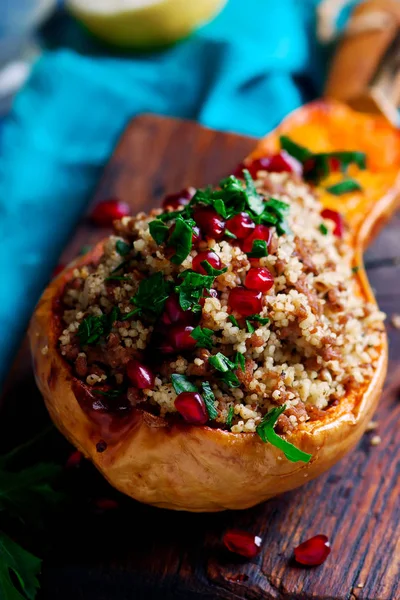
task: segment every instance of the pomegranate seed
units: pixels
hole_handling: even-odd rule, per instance
[[[251,268],[248,272],[246,276],[245,283],[245,288],[253,290],[258,290],[264,292],[269,290],[273,286],[274,280],[273,276],[267,268],[261,267]]]
[[[223,535],[223,543],[228,549],[230,551],[250,559],[258,555],[261,549],[261,538],[242,530],[236,529],[230,529]]]
[[[108,498],[98,498],[94,500],[94,504],[97,509],[101,511],[105,511],[114,510],[119,508],[119,503],[115,500]]]
[[[243,288],[245,287],[238,287],[231,290],[228,303],[232,310],[237,312],[244,317],[256,314],[260,312],[262,307],[262,292]]]
[[[201,395],[196,392],[181,392],[175,400],[175,406],[178,411],[188,423],[201,425],[206,423],[208,420],[208,416],[204,401]]]
[[[177,324],[169,329],[167,335],[167,339],[160,344],[159,349],[164,353],[170,353],[180,351],[188,351],[194,349],[196,346],[196,341],[190,335],[194,328],[192,326],[183,324]]]
[[[225,228],[225,222],[222,218],[212,207],[199,206],[194,211],[193,217],[202,232],[207,236],[217,240],[223,237],[224,232]]]
[[[323,563],[331,552],[330,544],[326,535],[317,535],[302,543],[294,549],[295,558],[298,563],[309,566],[316,566]]]
[[[99,203],[95,206],[90,216],[91,220],[98,226],[108,226],[112,225],[113,221],[120,219],[125,216],[129,216],[131,212],[130,206],[126,203],[115,199],[106,200]]]
[[[337,172],[341,170],[341,161],[336,157],[330,157],[328,163],[329,161],[329,168],[330,172]]]
[[[77,450],[73,452],[72,452],[68,458],[65,464],[65,468],[70,469],[75,468],[79,466],[83,458],[83,456],[81,452]]]
[[[155,378],[152,372],[144,365],[135,359],[131,359],[127,365],[127,373],[128,377],[132,383],[136,388],[143,389],[152,389],[154,386]]]
[[[226,226],[229,231],[235,235],[237,239],[243,239],[247,237],[255,228],[255,224],[251,218],[247,213],[243,212],[236,215],[227,221]]]
[[[242,248],[244,252],[251,252],[253,247],[253,242],[256,240],[262,240],[266,241],[268,247],[271,240],[272,234],[270,229],[264,225],[257,225],[251,234],[243,240]]]
[[[206,270],[204,268],[201,264],[203,261],[207,261],[213,268],[217,269],[221,269],[221,261],[219,257],[215,252],[211,251],[205,251],[201,252],[195,256],[192,262],[192,269],[198,273],[207,274]]]
[[[189,323],[193,318],[193,313],[190,311],[184,311],[180,305],[178,297],[176,294],[171,294],[166,301],[165,304],[164,312],[161,317],[161,322],[165,325],[170,325],[176,323]]]
[[[324,209],[321,213],[322,218],[331,220],[335,223],[335,227],[333,231],[334,235],[340,238],[343,236],[344,230],[344,223],[343,218],[341,214],[331,209]]]
[[[187,205],[193,196],[196,190],[192,187],[188,187],[190,188],[185,188],[176,193],[172,194],[166,196],[162,202],[162,206],[165,210],[168,207],[175,209],[178,209],[179,207]]]
[[[300,162],[285,151],[283,149],[281,152],[276,154],[259,158],[254,160],[248,165],[242,165],[240,169],[247,168],[253,178],[256,178],[258,171],[277,172],[285,172],[294,173],[301,176],[303,172],[303,168],[301,162]]]
[[[52,274],[52,278],[54,278],[60,273],[64,270],[65,266],[64,264],[58,264],[54,269]]]

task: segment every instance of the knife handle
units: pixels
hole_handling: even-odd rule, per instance
[[[355,7],[350,18],[332,62],[324,93],[325,96],[343,101],[358,111],[384,115],[388,120],[397,125],[399,120],[397,107],[400,103],[400,2],[396,0],[366,0]]]

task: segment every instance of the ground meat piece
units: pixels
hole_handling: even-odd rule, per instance
[[[284,434],[294,430],[294,426],[293,424],[285,414],[281,414],[278,419],[275,426],[275,431],[279,434]]]
[[[279,244],[279,240],[277,235],[272,235],[271,240],[268,247],[268,251],[270,255],[274,255],[277,252]]]
[[[298,320],[300,322],[307,318],[307,310],[301,305],[297,307],[296,306],[294,313]]]
[[[330,309],[334,312],[339,312],[344,310],[344,307],[342,303],[339,298],[339,294],[338,291],[332,288],[328,291],[327,296],[327,302]]]
[[[210,353],[208,350],[203,348],[198,350],[197,354],[197,358],[203,359],[203,364],[199,365],[192,363],[188,364],[187,373],[189,376],[203,376],[207,375],[210,371],[210,366],[208,360]]]
[[[298,400],[297,404],[292,406],[288,407],[284,414],[288,416],[289,417],[294,415],[299,423],[304,421],[308,419],[308,414],[304,403],[300,400]]]
[[[264,341],[262,337],[257,335],[258,334],[253,333],[250,338],[246,340],[246,346],[247,348],[254,347],[259,347],[263,346],[265,342]]]
[[[91,364],[95,362],[104,364],[114,369],[124,366],[133,358],[139,358],[139,352],[134,348],[127,348],[121,345],[110,348],[103,346],[99,346],[87,347],[86,352],[88,359],[88,364]]]
[[[322,365],[319,364],[317,357],[310,357],[305,360],[305,365],[307,370],[313,371],[317,371],[321,370],[322,366]]]
[[[316,407],[311,405],[307,405],[306,408],[309,418],[312,421],[320,420],[324,419],[326,415],[325,411],[321,410],[320,409]]]
[[[119,334],[113,332],[111,333],[110,333],[107,339],[107,348],[110,349],[115,347],[119,345],[121,341],[121,338]],[[114,327],[118,327],[122,325],[117,325],[117,323],[122,323],[120,322],[115,322]],[[122,326],[126,325],[124,324],[124,322]]]
[[[340,358],[340,350],[331,346],[325,346],[320,350],[320,354],[322,357],[324,361],[337,360]]]
[[[307,298],[311,308],[312,312],[316,315],[320,315],[322,312],[322,307],[315,293],[313,293],[307,285],[306,276],[303,274],[299,276],[298,281],[294,284],[294,288],[299,292],[304,294]]]
[[[297,236],[295,238],[295,244],[296,250],[295,254],[303,264],[305,272],[310,272],[317,276],[318,270],[316,266],[311,257],[312,255],[312,251],[308,245],[302,240]]]
[[[138,404],[145,401],[145,399],[142,393],[139,389],[133,387],[129,387],[127,391],[127,396],[128,400],[132,406],[136,406]]]
[[[99,377],[101,377],[107,373],[98,365],[94,364],[93,364],[91,365],[90,366],[90,374],[96,375]]]
[[[76,358],[75,363],[75,371],[78,377],[85,378],[88,372],[87,359],[85,355],[81,354]]]
[[[275,264],[275,268],[277,275],[281,275],[283,274],[287,263],[283,260],[278,258]]]
[[[246,359],[245,364],[245,368],[243,372],[241,368],[237,368],[236,374],[241,384],[247,389],[249,388],[249,384],[253,381],[253,374],[256,367],[256,363],[250,359]]]
[[[77,358],[80,351],[78,343],[74,341],[71,341],[71,343],[66,345],[62,347],[63,357],[64,355],[67,360],[74,362]]]

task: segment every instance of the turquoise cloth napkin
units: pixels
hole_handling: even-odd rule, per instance
[[[319,93],[323,69],[315,62],[318,55],[313,40],[315,0],[245,0],[231,0],[219,16],[188,39],[164,51],[120,58],[82,55],[67,48],[45,53],[35,66],[28,82],[16,98],[12,112],[1,131],[0,194],[0,381],[4,378],[37,299],[49,278],[61,251],[83,211],[102,170],[128,120],[138,113],[150,112],[194,119],[210,127],[260,136],[269,131],[289,112]]]

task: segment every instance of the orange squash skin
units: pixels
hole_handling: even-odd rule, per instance
[[[136,409],[122,421],[113,420],[100,424],[89,418],[79,405],[74,392],[75,377],[57,349],[59,332],[54,306],[77,263],[81,265],[96,259],[103,252],[101,242],[93,250],[70,265],[48,286],[39,302],[32,319],[29,332],[36,379],[52,419],[60,430],[99,470],[114,487],[140,501],[166,508],[199,512],[247,508],[283,492],[297,487],[328,469],[341,458],[358,442],[374,412],[379,399],[387,368],[387,343],[384,335],[376,370],[369,384],[346,396],[337,405],[326,410],[323,419],[302,424],[286,438],[313,457],[309,463],[291,463],[273,445],[263,443],[257,434],[247,433],[236,434],[219,429],[181,424],[170,424],[165,420]],[[368,171],[356,173],[364,191],[337,197],[324,194],[322,198],[324,204],[344,213],[351,228],[355,263],[360,265],[362,250],[375,232],[377,219],[388,219],[399,199],[400,135],[381,119],[358,115],[342,105],[332,102],[318,102],[302,108],[293,114],[274,132],[261,141],[250,158],[277,151],[279,135],[283,133],[315,151],[354,149],[364,150],[368,156]],[[357,274],[361,294],[370,302],[375,302],[363,268]],[[98,452],[95,445],[101,440],[107,441],[107,451]]]

